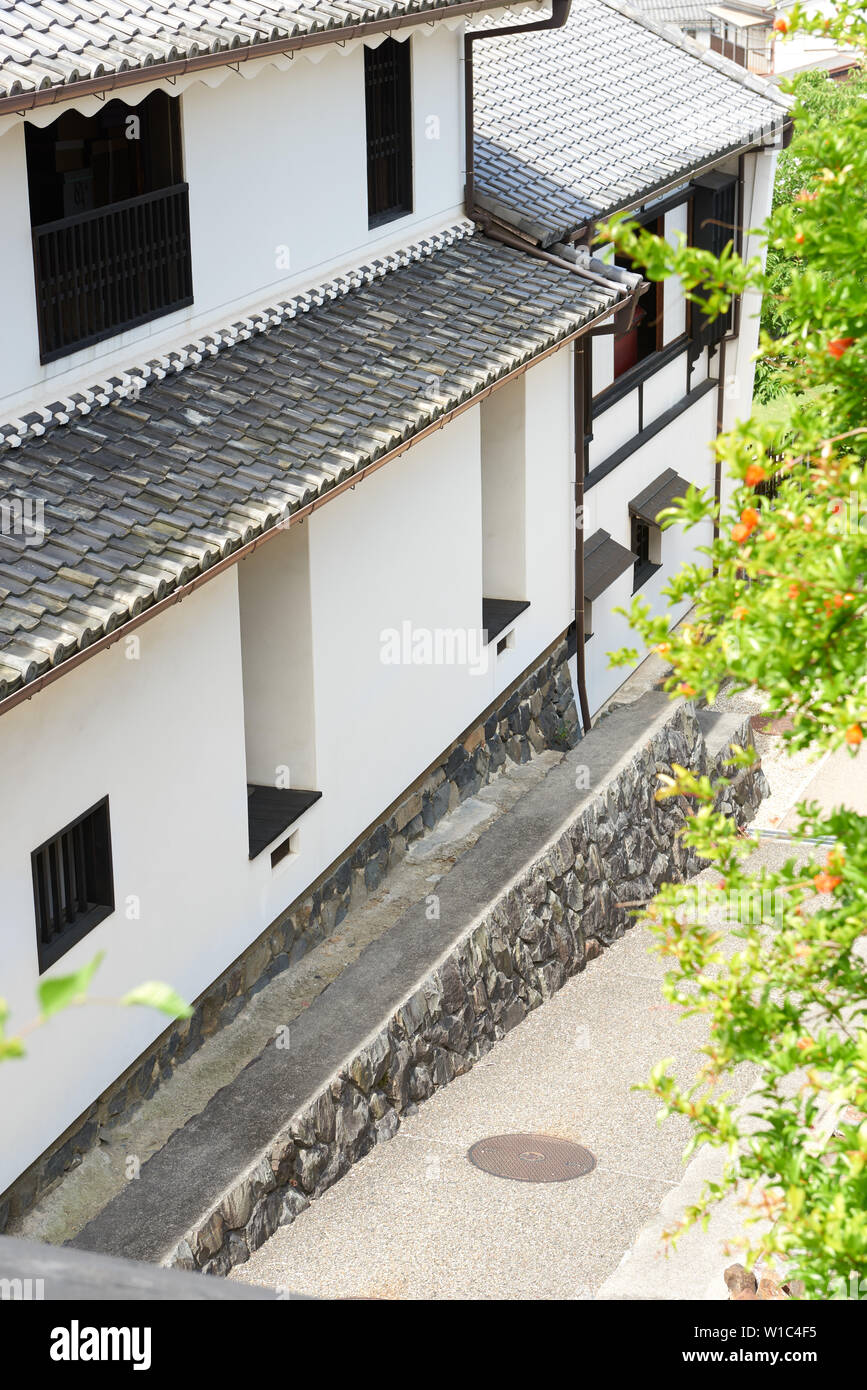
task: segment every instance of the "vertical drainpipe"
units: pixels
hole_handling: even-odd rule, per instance
[[[568,20],[572,0],[552,0],[552,10],[550,16],[543,20],[520,25],[504,26],[464,34],[465,148],[466,174],[465,189],[465,209],[468,217],[474,217],[476,211],[474,197],[474,123],[473,100],[473,44],[482,39],[524,34],[538,31],[562,28]]]
[[[586,337],[579,337],[574,342],[573,361],[574,447],[575,467],[575,616],[577,685],[583,732],[590,732],[591,719],[586,688],[584,590],[584,533],[583,514],[585,463],[585,431],[586,389],[585,354],[588,349]]]

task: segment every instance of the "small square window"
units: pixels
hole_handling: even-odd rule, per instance
[[[99,923],[115,910],[108,797],[107,797],[33,852],[31,856],[39,968],[41,975]]]
[[[659,527],[636,515],[632,515],[631,550],[637,557],[634,566],[633,592],[637,591],[661,566],[661,532]]]

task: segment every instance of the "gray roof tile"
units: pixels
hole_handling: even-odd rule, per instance
[[[292,512],[413,436],[455,406],[558,342],[616,302],[622,287],[605,288],[569,271],[478,235],[457,239],[458,228],[441,248],[326,302],[210,356],[187,351],[190,365],[144,387],[134,404],[118,399],[62,424],[44,421],[17,447],[0,448],[0,477],[11,484],[3,494],[45,499],[46,537],[41,545],[24,545],[25,537],[0,536],[0,588],[20,597],[0,610],[0,696],[9,693],[198,574]],[[428,377],[437,378],[437,393],[428,391]]]
[[[225,53],[228,61],[249,45],[287,39],[314,32],[333,31],[337,40],[347,27],[387,18],[438,11],[448,12],[458,0],[376,0],[370,4],[347,0],[243,0],[229,5],[218,0],[173,4],[168,0],[34,0],[27,5],[18,0],[0,0],[0,99],[72,82],[210,53]]]
[[[646,195],[742,144],[778,128],[788,105],[778,90],[616,0],[574,0],[566,28],[483,40],[474,45],[476,198],[479,206],[549,245],[573,233],[586,222]],[[481,33],[487,25],[484,20],[473,27]]]

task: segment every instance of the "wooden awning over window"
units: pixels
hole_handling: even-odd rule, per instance
[[[584,548],[584,597],[592,602],[598,598],[617,578],[634,564],[636,557],[631,551],[613,540],[607,531],[599,529],[586,542]]]
[[[652,482],[628,504],[630,512],[641,519],[655,525],[660,512],[672,505],[675,499],[685,496],[690,484],[672,469],[668,469]]]

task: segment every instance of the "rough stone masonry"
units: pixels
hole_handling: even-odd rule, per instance
[[[759,763],[735,773],[725,766],[731,741],[746,746],[752,742],[749,724],[722,717],[723,743],[719,746],[720,717],[679,705],[649,739],[637,741],[627,761],[589,797],[578,798],[574,819],[525,864],[380,1028],[279,1131],[255,1163],[247,1167],[164,1259],[164,1263],[221,1275],[245,1259],[281,1225],[290,1221],[377,1143],[393,1136],[404,1112],[474,1065],[504,1035],[626,930],[632,918],[618,903],[647,900],[665,880],[683,880],[704,866],[679,840],[689,808],[683,797],[656,802],[657,777],[676,763],[723,780],[717,806],[743,823],[751,819],[768,787]],[[586,739],[563,762],[578,765],[587,743]]]

